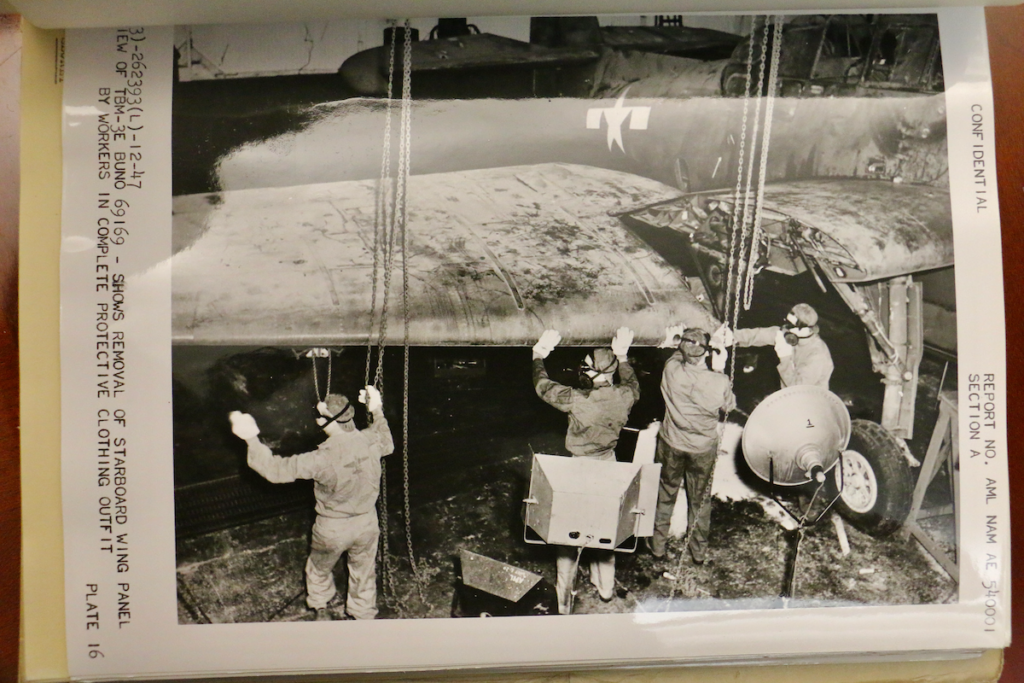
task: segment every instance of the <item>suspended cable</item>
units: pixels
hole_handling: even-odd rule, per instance
[[[753,126],[750,132],[749,159],[745,159],[746,152],[753,65],[754,40],[756,21],[752,26],[749,43],[740,140],[737,167],[737,180],[732,213],[732,226],[728,259],[729,270],[726,297],[726,310],[731,310],[730,329],[737,329],[741,305],[748,310],[752,294],[763,205],[764,188],[767,175],[767,158],[769,147],[779,60],[781,52],[781,33],[784,16],[777,15],[773,17],[764,17],[761,45],[761,53],[755,101]],[[693,521],[689,519],[675,571],[676,581],[681,577],[692,538],[701,517],[711,503],[715,473],[719,459],[716,455],[708,481]],[[757,191],[753,198],[754,161],[758,147],[758,136],[762,99],[765,99],[765,112],[757,176]],[[666,611],[670,610],[678,587],[674,581],[666,605]],[[769,61],[767,94],[763,98],[766,61]],[[735,380],[735,352],[730,367],[730,382]],[[770,34],[772,43],[770,58],[768,47]],[[724,428],[724,420],[719,423],[720,430]],[[751,199],[755,206],[751,212]]]
[[[767,177],[767,161],[770,146],[775,99],[782,34],[782,16],[776,15],[774,19],[774,28],[771,61],[765,108],[765,117],[761,150],[758,184],[753,228],[751,238],[750,256],[748,260],[743,304],[744,310],[749,310],[752,300],[756,264],[757,248],[762,234],[761,227],[765,185]]]
[[[389,50],[385,122],[380,175],[375,194],[373,277],[370,323],[364,384],[371,385],[370,368],[373,355],[378,269],[382,261],[384,270],[384,290],[376,347],[376,366],[371,384],[381,390],[383,382],[383,355],[387,324],[387,296],[390,285],[390,273],[393,263],[390,246],[393,242],[393,232],[391,228],[393,195],[391,137],[397,21],[391,20],[389,24],[391,35]],[[395,592],[394,575],[389,548],[390,534],[386,467],[382,467],[378,500],[378,517],[380,528],[378,551],[384,599],[390,605]]]
[[[310,350],[307,354],[310,358],[312,363],[313,379],[317,403],[325,402],[329,393],[332,382],[332,356],[329,349],[321,348],[315,348]],[[327,359],[327,374],[326,383],[322,398],[318,378],[317,357],[326,355]]]
[[[407,19],[403,24],[402,72],[397,169],[392,149],[392,121],[394,109],[394,86],[398,28],[396,21],[390,22],[391,38],[389,49],[387,94],[381,168],[375,199],[373,281],[371,297],[370,332],[368,336],[365,381],[383,391],[384,369],[384,353],[387,340],[391,286],[397,251],[401,251],[403,336],[403,412],[402,445],[403,507],[405,523],[405,537],[410,566],[414,577],[419,578],[412,544],[409,474],[409,406],[410,324],[407,221],[408,215],[407,191],[410,172],[412,99],[411,95],[412,35],[411,22]],[[385,600],[401,614],[401,606],[395,603],[394,569],[389,548],[388,484],[386,468],[382,468],[378,506],[381,535],[379,550]],[[383,272],[380,315],[376,315],[378,283],[381,268]],[[374,368],[374,331],[376,331],[376,364]]]
[[[726,296],[724,300],[723,311],[727,314],[731,308],[736,286],[736,280],[738,275],[737,260],[740,243],[740,232],[737,228],[741,217],[740,204],[743,189],[742,182],[745,157],[752,77],[754,40],[753,35],[754,22],[752,20],[752,28],[748,45],[743,102],[743,110],[737,162],[737,178],[731,217],[730,245],[727,257],[727,266],[728,272]],[[730,358],[730,380],[734,380],[735,372],[735,353]]]
[[[407,227],[408,217],[407,193],[411,150],[411,65],[412,59],[410,22],[407,18],[404,25],[403,74],[399,170],[397,190],[400,218],[396,223],[401,232],[402,274],[404,376],[403,397],[403,495],[407,551],[411,570],[418,578],[418,570],[413,549],[411,523],[409,473],[409,417],[410,315],[408,298],[409,282]]]
[[[375,191],[373,257],[369,330],[367,340],[367,352],[364,379],[364,385],[370,385],[376,312],[379,271],[382,251],[386,261],[387,252],[386,248],[390,211],[389,192],[391,185],[391,137],[394,69],[395,65],[396,22],[392,19],[389,23],[391,30],[389,50],[386,99],[385,104],[385,118],[380,174]],[[374,386],[379,387],[379,380],[375,371]]]
[[[751,134],[751,145],[742,194],[741,232],[738,257],[735,263],[736,273],[735,287],[733,292],[731,325],[734,330],[738,324],[741,300],[740,294],[745,288],[740,279],[746,268],[746,261],[753,257],[753,247],[750,241],[753,214],[751,210],[753,179],[756,151],[758,146],[761,121],[761,112],[764,88],[764,77],[769,53],[768,42],[770,31],[769,18],[765,16],[762,34],[753,126]]]
[[[752,30],[748,43],[741,127],[737,157],[737,175],[732,212],[732,218],[730,235],[729,264],[726,298],[726,302],[731,302],[735,287],[736,271],[734,260],[739,243],[739,231],[735,228],[740,224],[741,212],[741,198],[743,194],[743,170],[745,166],[745,157],[747,140],[753,65],[753,57],[754,43]]]

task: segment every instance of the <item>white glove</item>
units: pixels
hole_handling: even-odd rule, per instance
[[[382,397],[378,389],[372,386],[367,386],[360,391],[358,398],[359,402],[364,403],[368,411],[374,412],[382,409]]]
[[[734,342],[734,336],[732,330],[727,326],[729,325],[723,323],[711,337],[710,344],[720,348],[727,348],[733,346]]]
[[[668,326],[665,331],[666,335],[665,339],[659,344],[658,348],[674,348],[678,346],[682,338],[682,335],[686,328],[683,325]]]
[[[325,402],[321,401],[316,404],[316,408],[319,414],[324,417],[328,418],[332,417],[329,411]]]
[[[254,419],[251,415],[236,411],[232,411],[228,416],[232,426],[233,433],[240,438],[247,440],[256,437],[260,431]]]
[[[711,369],[716,372],[724,372],[727,364],[727,354],[725,350],[716,346],[712,348],[711,355]]]
[[[611,343],[611,348],[615,356],[620,359],[625,358],[632,343],[634,338],[634,332],[626,327],[620,327],[617,331]]]
[[[774,348],[776,353],[780,360],[793,355],[793,347],[786,341],[784,332],[781,329],[776,336]]]
[[[546,330],[541,336],[538,342],[534,345],[533,350],[534,356],[542,359],[547,357],[550,353],[561,341],[561,335],[555,330]]]

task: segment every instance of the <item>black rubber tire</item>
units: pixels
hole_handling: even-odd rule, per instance
[[[901,445],[891,433],[877,423],[865,420],[853,420],[851,427],[851,437],[847,448],[860,454],[869,466],[877,484],[877,496],[871,508],[866,510],[854,510],[840,497],[836,504],[838,512],[856,528],[875,537],[887,537],[901,528],[910,510],[914,486],[913,477]],[[835,467],[832,480],[837,487],[839,467]]]

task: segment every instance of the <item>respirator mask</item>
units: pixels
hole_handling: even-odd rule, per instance
[[[786,318],[781,327],[786,341],[790,346],[798,346],[800,339],[805,339],[811,337],[815,332],[814,326],[808,326],[802,325],[794,314],[790,313]]]
[[[618,360],[613,356],[606,366],[597,366],[592,354],[588,354],[581,364],[578,371],[580,388],[584,390],[588,391],[594,388],[594,381],[599,375],[615,372],[618,366]]]

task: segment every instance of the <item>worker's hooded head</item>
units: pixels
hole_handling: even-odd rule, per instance
[[[699,363],[701,359],[710,349],[710,335],[702,329],[696,328],[687,328],[680,337],[679,349],[688,363],[695,364]]]
[[[321,417],[317,419],[317,423],[326,430],[335,425],[346,430],[351,429],[353,425],[352,421],[355,415],[355,409],[344,394],[329,393],[322,405],[318,406]]]
[[[618,361],[613,352],[610,348],[598,348],[593,353],[586,356],[580,368],[580,383],[583,389],[589,389],[601,384],[611,384],[614,373],[618,367]]]
[[[787,342],[795,347],[801,339],[806,339],[818,334],[818,315],[814,308],[805,303],[799,303],[793,307],[787,315],[782,327]]]

